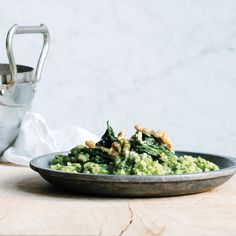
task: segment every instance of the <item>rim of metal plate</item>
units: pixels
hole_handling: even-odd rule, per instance
[[[115,182],[125,182],[129,183],[132,182],[136,183],[143,182],[170,182],[183,181],[187,181],[216,178],[220,176],[224,176],[233,175],[236,171],[236,159],[231,157],[216,155],[213,154],[183,151],[176,151],[176,153],[184,153],[196,155],[196,154],[200,156],[203,155],[213,156],[226,159],[232,162],[232,166],[225,168],[223,168],[217,171],[205,172],[198,173],[184,174],[172,175],[174,174],[164,175],[137,176],[131,175],[118,175],[96,174],[74,173],[65,172],[61,171],[53,170],[49,168],[49,163],[56,154],[67,154],[68,152],[53,153],[41,156],[33,159],[30,163],[30,167],[34,170],[42,174],[53,176],[66,179],[66,178],[71,179],[71,178],[75,179],[92,181]]]

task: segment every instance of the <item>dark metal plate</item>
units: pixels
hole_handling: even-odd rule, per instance
[[[209,154],[180,151],[176,151],[176,155],[190,155],[195,157],[200,156],[216,164],[220,167],[219,171],[208,172],[187,174],[171,175],[147,176],[130,176],[108,175],[89,174],[77,173],[70,173],[59,171],[49,169],[49,164],[55,154],[50,154],[35,158],[30,163],[30,167],[37,172],[46,180],[60,189],[67,190],[81,194],[87,194],[109,196],[132,197],[144,197],[167,196],[183,195],[197,193],[207,191],[216,187],[222,184],[232,177],[232,176],[236,171],[236,159],[228,157]]]

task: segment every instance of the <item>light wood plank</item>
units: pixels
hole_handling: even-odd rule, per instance
[[[74,195],[60,192],[51,186],[36,173],[28,168],[11,166],[2,164],[0,167],[0,235],[124,235],[207,235],[236,235],[236,178],[234,177],[222,186],[209,192],[186,196],[166,198],[136,199],[102,198]]]

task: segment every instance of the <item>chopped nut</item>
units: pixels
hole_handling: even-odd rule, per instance
[[[170,149],[172,148],[172,144],[170,139],[169,137],[164,131],[160,130],[160,131],[154,133],[156,134],[152,135],[156,138],[159,138],[163,144],[166,144]]]
[[[118,140],[125,139],[125,133],[126,132],[122,131],[118,133]]]
[[[134,125],[134,128],[139,132],[143,132],[144,129],[141,127],[137,125]]]
[[[92,141],[85,141],[86,146],[88,146],[90,148],[94,148],[95,147],[95,143]]]
[[[161,131],[156,131],[149,129],[143,128],[137,125],[135,125],[134,128],[139,132],[141,132],[154,137],[155,138],[159,139],[162,143],[167,145],[171,150],[172,146],[170,139],[167,134],[163,131],[159,130]]]
[[[121,152],[122,148],[121,143],[119,142],[113,142],[112,145],[112,147],[110,148],[115,149],[119,154]]]
[[[108,148],[100,147],[101,151],[102,151],[108,154],[109,155],[114,157],[118,155],[117,151],[115,149],[111,148],[110,149]]]

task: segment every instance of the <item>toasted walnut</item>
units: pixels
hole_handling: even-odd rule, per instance
[[[113,142],[111,148],[115,150],[119,153],[121,152],[122,148],[122,144],[119,142]]]
[[[151,130],[146,128],[143,128],[138,125],[134,125],[134,127],[138,132],[147,133],[145,134],[150,134]]]
[[[109,155],[114,157],[118,155],[118,152],[113,148],[112,148],[108,149],[110,148],[100,147],[101,151],[102,151],[108,154]]]
[[[156,138],[160,139],[162,143],[167,145],[170,149],[172,148],[172,144],[170,139],[169,137],[164,131],[160,130],[161,131],[156,132],[155,131],[153,135],[151,134],[153,136]]]
[[[125,139],[125,133],[126,132],[122,131],[118,133],[118,140]]]
[[[90,148],[94,148],[95,147],[95,143],[92,141],[85,141],[86,146],[88,146]]]
[[[170,149],[172,148],[172,144],[168,135],[163,131],[159,130],[160,131],[156,131],[149,129],[143,128],[137,125],[135,125],[134,128],[139,132],[141,132],[154,137],[155,138],[159,139],[162,143],[167,145]]]
[[[125,156],[127,152],[128,153],[129,152],[131,148],[131,144],[130,144],[129,140],[124,140],[122,148],[122,155]]]

